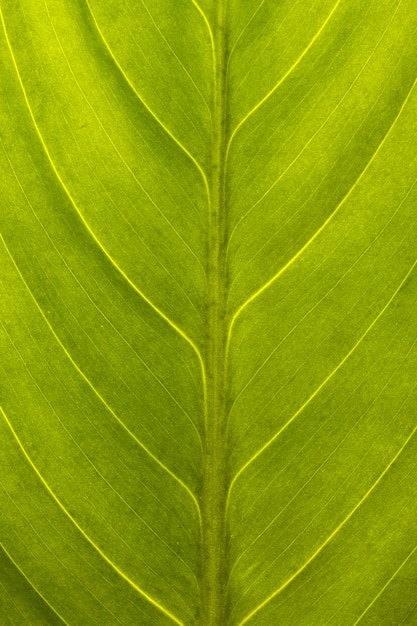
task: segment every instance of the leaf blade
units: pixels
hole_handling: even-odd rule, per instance
[[[415,265],[416,14],[411,0],[371,2],[336,0],[249,3],[181,0],[175,10],[164,0],[130,6],[121,0],[2,2],[1,59],[6,80],[0,85],[2,275],[2,454],[6,470],[1,482],[2,618],[20,623],[111,624],[300,624],[412,623],[414,616],[415,541],[410,531],[415,517],[415,375],[416,360]]]

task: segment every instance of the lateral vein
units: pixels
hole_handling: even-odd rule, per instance
[[[90,0],[85,0],[87,6],[91,16],[94,25],[104,45],[118,70],[129,87],[134,94],[160,126],[190,159],[199,171],[204,183],[208,199],[210,192],[207,177],[202,167],[192,154],[187,149],[165,125],[147,103],[143,96],[138,92],[121,66],[97,22],[96,18],[90,4]]]
[[[118,157],[135,182],[157,211],[194,258],[195,258],[204,273],[204,269],[201,261],[184,238],[180,234],[167,216],[157,204],[150,194],[140,182],[132,168],[127,162],[117,147],[93,106],[90,102],[76,77],[69,60],[66,54],[51,18],[47,2],[48,1],[44,0],[45,7],[51,26],[60,49],[71,74],[78,89],[82,95],[87,105],[94,115],[98,123],[105,134]],[[177,284],[198,314],[197,310],[182,287],[173,277],[168,270],[166,270],[172,278]]]
[[[106,257],[135,292],[189,344],[197,355],[203,374],[203,380],[205,380],[205,366],[200,352],[195,344],[182,329],[178,326],[160,309],[144,294],[128,276],[111,256],[92,230],[79,209],[69,190],[57,170],[38,126],[28,99],[26,92],[9,39],[2,11],[0,7],[0,17],[4,31],[7,44],[24,98],[27,108],[44,151],[59,182],[77,213],[84,226],[97,245]]]
[[[243,310],[265,291],[293,265],[303,254],[332,221],[355,189],[366,174],[388,138],[408,103],[413,92],[417,81],[416,77],[411,87],[396,116],[370,159],[354,183],[333,211],[298,252],[269,280],[247,299],[237,310],[232,317],[229,328],[228,335],[228,346],[229,348],[233,327],[236,320]]]
[[[62,622],[64,624],[67,626],[71,626],[57,611],[43,595],[32,582],[25,573],[19,566],[7,550],[3,543],[0,542],[0,546],[9,560],[20,573],[34,591],[42,600]],[[20,611],[19,607],[13,602],[18,610]]]
[[[322,390],[333,377],[343,366],[356,350],[362,342],[371,331],[393,302],[401,289],[413,272],[417,264],[417,259],[416,259],[392,295],[382,309],[355,344],[340,362],[301,406],[278,432],[265,443],[241,468],[236,474],[230,484],[228,495],[228,503],[229,501],[231,492],[237,480],[242,474],[289,426],[305,409]]]
[[[253,107],[237,125],[232,133],[231,133],[226,152],[226,159],[227,159],[231,144],[238,131],[246,122],[264,103],[280,86],[296,68],[323,32],[342,0],[337,0],[337,1],[332,10],[320,28],[302,53],[276,84],[260,101],[257,105]]]
[[[357,626],[362,619],[388,587],[402,569],[414,554],[417,550],[417,545],[416,545],[401,564],[392,575],[367,607],[355,622],[352,626]]]
[[[181,67],[184,72],[188,77],[205,105],[208,111],[212,125],[213,121],[212,118],[212,114],[208,104],[205,98],[201,92],[198,86],[184,65],[181,60],[177,55],[172,47],[169,42],[163,34],[154,18],[152,14],[145,3],[145,0],[141,0],[142,4],[149,16],[156,29],[170,51]]]
[[[239,219],[236,223],[231,232],[229,240],[229,244],[242,221],[244,221],[247,217],[262,201],[274,188],[297,162],[301,156],[326,125],[344,101],[365,70],[379,46],[390,26],[397,14],[402,1],[400,1],[390,20],[386,26],[377,43],[351,84],[333,109],[307,142],[290,163],[270,186],[262,195]]]
[[[195,0],[191,0],[192,3],[196,8],[200,14],[206,26],[209,36],[211,44],[212,53],[213,67],[213,71],[215,74],[216,60],[216,53],[214,40],[213,31],[209,21],[205,13],[202,9],[200,5]]]
[[[147,448],[126,425],[118,416],[95,387],[89,379],[76,363],[54,330],[20,271],[3,237],[0,232],[0,239],[25,287],[39,312],[44,320],[52,335],[72,365],[104,406],[119,424],[138,445],[166,472],[185,490],[192,500],[197,510],[199,520],[201,526],[201,513],[199,504],[195,496],[188,486]]]
[[[173,621],[180,626],[185,626],[183,622],[181,621],[167,609],[148,594],[129,578],[100,548],[89,536],[77,522],[62,503],[49,486],[32,460],[24,447],[2,407],[0,407],[0,411],[22,453],[44,487],[55,502],[81,534],[107,564],[136,591],[150,603],[161,611]]]
[[[404,450],[413,438],[417,431],[416,425],[393,458],[373,484],[355,506],[348,515],[335,529],[312,555],[308,560],[275,591],[269,596],[241,621],[238,626],[242,626],[248,622],[253,616],[287,587],[295,579],[299,576],[322,551],[338,533],[352,517],[373,492],[393,466]],[[413,550],[417,550],[417,547]]]

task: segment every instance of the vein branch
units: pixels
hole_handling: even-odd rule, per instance
[[[74,360],[64,345],[59,338],[43,311],[34,295],[20,271],[2,235],[0,233],[0,238],[6,251],[31,298],[41,315],[54,338],[76,371],[87,384],[106,409],[135,442],[141,448],[146,452],[148,456],[176,481],[187,493],[192,500],[196,508],[201,526],[201,513],[199,504],[196,497],[187,485],[145,446],[118,416],[108,404],[104,398]]]
[[[339,532],[353,516],[362,505],[372,494],[390,470],[414,437],[417,431],[417,425],[408,436],[390,462],[372,485],[350,512],[303,565],[299,568],[277,589],[261,603],[248,615],[240,622],[239,626],[243,626],[258,612],[278,595],[296,579],[316,558],[323,550],[335,537]],[[412,555],[410,553],[409,559]]]
[[[183,622],[181,621],[167,609],[148,594],[142,589],[121,570],[100,548],[89,536],[73,517],[49,486],[27,452],[21,441],[4,411],[0,406],[0,411],[15,440],[27,462],[31,467],[46,490],[65,515],[77,529],[87,542],[91,545],[104,561],[140,595],[171,619],[172,621],[180,626],[184,626]]]
[[[413,272],[417,265],[417,259],[401,281],[399,285],[381,310],[372,322],[350,350],[334,369],[330,373],[309,397],[278,432],[265,443],[241,468],[236,474],[230,484],[227,501],[229,502],[231,492],[238,479],[247,469],[290,425],[307,407],[324,388],[343,366],[362,343],[384,314],[396,298],[401,289]]]
[[[4,31],[7,44],[21,89],[23,93],[25,103],[36,132],[39,138],[42,147],[46,155],[54,173],[59,183],[78,215],[89,234],[93,239],[106,257],[132,289],[162,318],[190,345],[198,358],[203,374],[203,380],[205,380],[204,365],[201,353],[195,344],[182,329],[178,326],[139,289],[111,256],[103,245],[99,240],[84,217],[58,171],[38,125],[29,101],[9,38],[3,14],[0,8],[0,17]]]
[[[227,153],[229,152],[231,143],[238,132],[246,122],[272,95],[283,83],[296,68],[312,47],[320,36],[330,21],[336,11],[342,0],[337,0],[337,1],[332,10],[320,28],[310,42],[292,65],[269,92],[253,107],[237,125],[231,134],[227,147]]]
[[[376,149],[357,178],[337,206],[323,223],[293,257],[275,274],[245,301],[236,311],[232,317],[229,328],[227,345],[229,347],[234,326],[238,317],[249,305],[271,286],[298,260],[329,225],[333,220],[358,186],[379,154],[407,105],[417,83],[417,78],[413,83],[398,112]]]
[[[203,180],[208,197],[210,192],[206,173],[205,172],[200,164],[195,158],[172,132],[168,128],[147,103],[143,96],[139,93],[123,69],[110,46],[99,25],[90,4],[89,0],[85,0],[87,7],[92,19],[93,24],[97,31],[102,42],[118,70],[129,87],[136,97],[164,131],[180,148],[184,152],[197,168]]]

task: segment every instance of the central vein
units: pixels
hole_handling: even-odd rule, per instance
[[[213,136],[210,184],[211,205],[210,212],[208,280],[207,301],[207,329],[205,357],[207,370],[207,405],[204,471],[202,501],[203,534],[202,555],[202,626],[223,626],[225,622],[225,601],[224,592],[227,574],[226,568],[227,558],[226,551],[227,541],[225,523],[225,509],[227,489],[226,454],[226,408],[225,389],[226,367],[225,363],[227,330],[226,323],[226,278],[225,256],[226,234],[225,180],[226,126],[227,122],[226,107],[226,25],[224,1],[218,0],[218,4],[214,34],[215,55],[213,109]]]

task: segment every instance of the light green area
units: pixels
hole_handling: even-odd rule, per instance
[[[1,228],[0,625],[11,626],[393,626],[417,624],[417,59],[417,7],[409,0],[0,0],[0,224]]]

